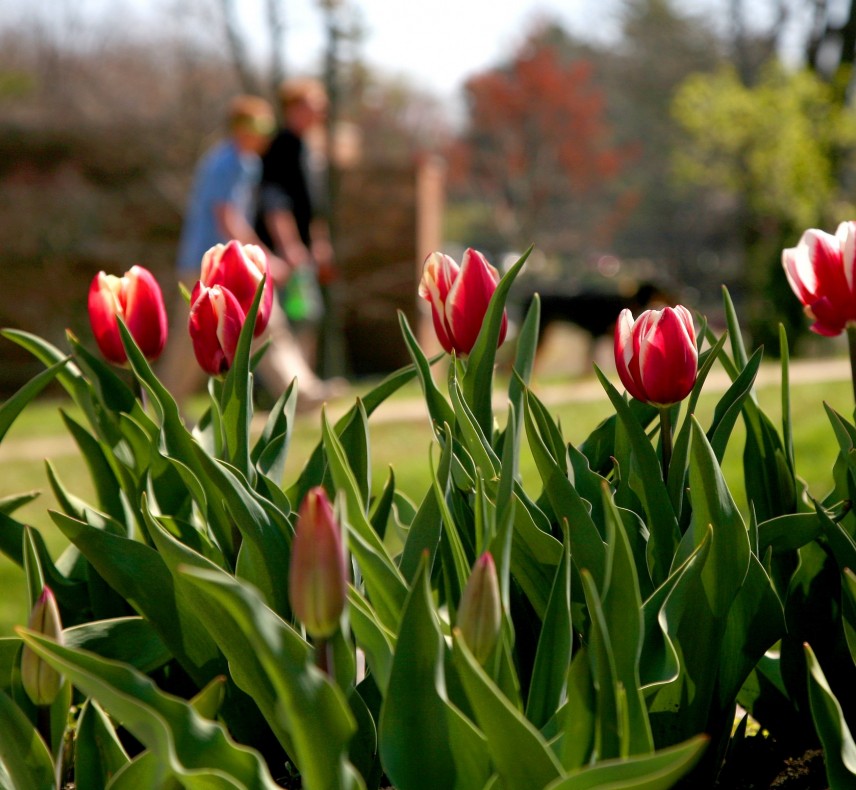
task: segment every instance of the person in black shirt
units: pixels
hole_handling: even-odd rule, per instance
[[[264,155],[256,230],[263,241],[285,260],[290,270],[290,276],[281,291],[281,298],[287,316],[301,343],[305,355],[312,365],[315,361],[317,328],[324,312],[318,281],[329,282],[334,272],[333,252],[322,210],[326,195],[326,160],[324,155],[323,122],[327,108],[327,96],[322,84],[315,79],[302,78],[286,80],[279,89],[282,106],[283,126]]]

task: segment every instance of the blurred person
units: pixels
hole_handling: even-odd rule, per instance
[[[317,361],[318,334],[325,307],[325,300],[319,285],[327,286],[335,277],[334,255],[327,224],[322,211],[326,196],[327,163],[324,154],[324,121],[328,106],[326,91],[320,81],[309,78],[297,78],[284,81],[279,90],[282,111],[283,125],[263,157],[262,179],[256,229],[261,239],[287,262],[290,274],[280,294],[286,314],[298,337],[307,358],[314,367]]]
[[[267,252],[269,273],[276,283],[284,282],[289,273],[289,266],[264,244],[253,228],[261,170],[261,154],[267,149],[276,126],[272,106],[261,97],[240,94],[229,103],[225,136],[204,154],[197,165],[180,238],[177,260],[178,279],[189,291],[199,278],[201,261],[206,251],[215,245],[235,239],[244,244],[259,244]],[[287,388],[296,376],[300,408],[311,408],[334,394],[314,373],[307,363],[279,305],[275,303],[263,340],[271,343],[257,368],[268,389],[278,395]],[[192,345],[187,328],[188,308],[182,296],[173,314],[175,324],[163,363],[163,381],[180,404],[204,383],[204,374],[193,360]]]

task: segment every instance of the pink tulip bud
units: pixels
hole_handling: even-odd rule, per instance
[[[335,518],[331,504],[324,489],[319,486],[308,491],[300,506],[292,548],[289,582],[289,597],[294,613],[303,624],[308,634],[316,639],[326,639],[337,631],[347,596],[348,575],[340,528]]]
[[[192,292],[189,328],[195,355],[199,364],[205,372],[215,376],[225,374],[232,365],[242,326],[245,320],[245,314],[235,296],[227,289],[219,285],[208,287],[199,281]]]
[[[477,561],[470,575],[460,601],[457,616],[457,626],[465,642],[477,660],[483,665],[488,658],[496,645],[500,633],[501,623],[501,607],[499,587],[495,564],[491,554],[486,551]]]
[[[690,393],[696,380],[698,360],[694,326],[690,312],[683,306],[644,311],[635,321],[627,308],[621,312],[615,330],[615,358],[617,371],[624,386],[634,398],[659,406],[669,405],[682,400]]]
[[[422,277],[419,287],[419,295],[430,303],[435,330],[440,344],[448,353],[467,354],[471,351],[481,329],[490,300],[500,279],[497,270],[489,264],[483,254],[472,249],[466,249],[461,267],[450,256],[437,252],[430,254],[424,264]],[[504,312],[498,343],[502,344],[507,330],[507,317]]]
[[[21,661],[21,679],[24,690],[34,704],[42,706],[50,705],[56,697],[62,684],[62,676],[26,645],[22,648]],[[48,587],[44,587],[42,593],[32,609],[28,622],[28,628],[62,643],[62,629],[58,607],[54,595]]]
[[[208,287],[219,285],[229,290],[235,297],[246,315],[250,310],[259,284],[263,277],[267,275],[264,291],[258,312],[254,329],[254,336],[258,336],[266,328],[271,314],[273,298],[273,282],[269,274],[267,258],[261,247],[249,244],[244,245],[233,239],[226,245],[218,244],[207,251],[203,257],[201,267],[201,282]]]
[[[816,229],[805,230],[796,248],[785,249],[781,257],[789,284],[813,322],[811,330],[821,335],[832,336],[839,335],[848,324],[856,324],[856,222],[841,222],[834,236]]]
[[[122,278],[100,271],[92,281],[88,296],[88,309],[91,327],[100,351],[107,360],[116,364],[123,364],[128,360],[119,331],[117,317],[121,317],[143,354],[150,360],[157,358],[163,350],[167,336],[167,317],[161,290],[153,275],[145,268],[135,265]]]

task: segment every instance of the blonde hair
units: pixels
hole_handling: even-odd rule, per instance
[[[288,79],[282,82],[279,88],[279,97],[284,110],[299,102],[304,102],[310,105],[313,109],[320,110],[326,109],[328,102],[327,94],[322,82],[313,78],[304,77]]]
[[[235,97],[229,103],[227,114],[227,126],[230,132],[246,130],[268,135],[274,131],[275,123],[273,110],[269,102],[258,96],[243,94]]]

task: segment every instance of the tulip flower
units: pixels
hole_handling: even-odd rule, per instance
[[[201,282],[208,287],[219,285],[227,289],[233,294],[241,306],[245,314],[249,312],[259,284],[263,277],[267,277],[254,328],[254,336],[258,337],[268,324],[272,308],[273,298],[273,282],[269,274],[267,259],[261,247],[249,244],[244,245],[233,239],[226,245],[218,244],[207,251],[203,257],[201,267]]]
[[[216,376],[224,374],[229,370],[233,361],[241,330],[245,320],[245,313],[237,299],[229,290],[219,285],[209,287],[198,281],[191,295],[191,307],[189,321],[189,329],[196,358],[203,370],[209,374]]]
[[[467,354],[471,351],[480,331],[491,298],[500,279],[497,270],[489,264],[483,254],[472,249],[466,249],[460,268],[450,256],[437,252],[430,254],[424,264],[422,277],[419,287],[419,295],[430,303],[435,330],[440,343],[447,353]],[[504,312],[498,342],[499,346],[505,338],[507,327],[507,317]]]
[[[53,703],[62,685],[62,676],[26,645],[22,648],[21,661],[21,679],[24,690],[35,705],[46,706]],[[58,607],[54,595],[48,587],[44,587],[42,592],[32,609],[28,622],[28,628],[62,643],[62,629]]]
[[[698,358],[694,326],[690,312],[683,306],[644,311],[634,322],[631,311],[624,309],[619,316],[615,331],[615,360],[618,374],[627,391],[635,398],[658,406],[671,405],[684,399],[691,391],[696,379]]]
[[[120,336],[117,317],[121,317],[135,341],[145,356],[150,360],[157,358],[163,350],[167,335],[167,317],[161,290],[153,275],[145,268],[135,265],[122,278],[100,271],[92,281],[88,296],[88,311],[93,334],[103,356],[112,363],[124,364],[128,359]]]
[[[615,361],[618,374],[627,391],[635,398],[658,407],[660,415],[663,478],[667,481],[672,450],[671,406],[682,400],[691,392],[697,378],[698,356],[694,326],[690,312],[683,306],[644,311],[634,322],[631,312],[625,309],[620,313],[615,331]]]
[[[813,322],[811,330],[821,335],[832,336],[840,334],[847,325],[856,325],[856,222],[842,222],[834,235],[815,229],[806,230],[795,248],[785,249],[782,254],[782,262],[789,284]]]
[[[308,634],[317,640],[326,640],[337,631],[347,596],[348,575],[340,528],[335,518],[331,504],[323,487],[318,486],[311,489],[304,498],[299,509],[292,547],[289,580],[289,597],[294,613],[303,624]]]
[[[488,658],[496,645],[500,633],[501,623],[501,607],[499,587],[495,564],[491,554],[486,551],[477,561],[471,573],[461,597],[456,624],[464,640],[476,659],[483,665]]]

